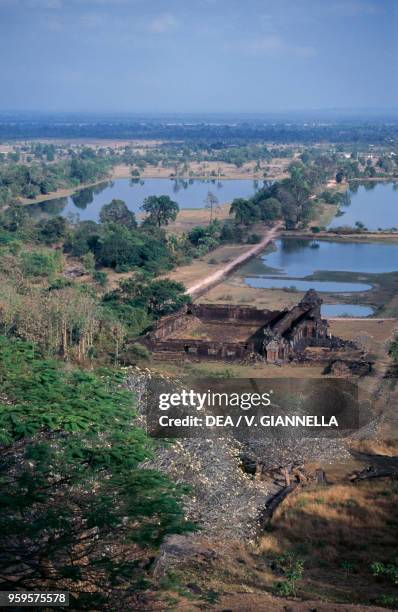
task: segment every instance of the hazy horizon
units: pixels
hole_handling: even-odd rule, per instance
[[[192,4],[177,0],[171,0],[166,4],[160,0],[0,0],[0,65],[2,76],[1,112],[22,112],[124,114],[278,114],[348,112],[396,112],[398,101],[397,59],[398,55],[398,13],[396,0],[281,0],[277,4],[268,0],[249,0],[244,6],[240,0],[197,0]]]
[[[300,108],[287,110],[283,109],[271,109],[267,111],[247,111],[243,110],[235,111],[209,110],[203,111],[181,110],[177,109],[166,111],[150,111],[143,109],[138,109],[133,111],[113,109],[100,109],[96,110],[84,109],[69,110],[65,108],[56,110],[35,108],[22,110],[0,109],[0,116],[10,115],[17,116],[30,116],[41,115],[58,117],[62,115],[69,116],[114,117],[132,118],[144,117],[153,118],[188,117],[203,117],[242,118],[265,118],[274,119],[279,118],[284,119],[300,117],[304,120],[316,115],[325,117],[335,115],[339,118],[353,118],[357,117],[361,119],[368,116],[381,116],[390,114],[398,117],[398,106],[393,107],[357,108]]]

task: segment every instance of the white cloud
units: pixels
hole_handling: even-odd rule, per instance
[[[160,15],[151,21],[148,26],[149,31],[158,34],[164,33],[175,30],[179,26],[179,22],[173,15],[169,14]]]

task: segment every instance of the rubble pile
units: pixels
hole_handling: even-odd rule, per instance
[[[244,457],[249,457],[253,463],[260,462],[264,470],[276,466],[288,468],[292,463],[292,459],[303,463],[312,459],[328,461],[333,461],[338,457],[345,458],[349,456],[342,441],[331,439],[299,439],[289,435],[286,439],[244,443],[232,438],[204,439],[182,439],[162,443],[156,451],[154,459],[145,463],[143,467],[151,467],[168,474],[174,482],[188,484],[192,490],[185,500],[186,517],[200,525],[204,534],[218,538],[253,540],[258,532],[260,515],[274,496],[278,494],[285,485],[282,479],[276,479],[271,476],[259,479],[254,476],[252,471],[245,469]],[[135,393],[138,401],[139,421],[145,427],[145,396],[148,383],[154,377],[160,377],[148,369],[128,368],[126,387]],[[178,382],[170,380],[175,386]]]

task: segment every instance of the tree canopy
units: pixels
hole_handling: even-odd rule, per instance
[[[125,202],[119,199],[113,199],[110,203],[103,206],[100,212],[100,219],[101,223],[115,223],[122,225],[128,229],[135,229],[137,225],[135,214],[129,210]]]
[[[149,196],[145,199],[141,209],[146,212],[148,216],[148,220],[159,227],[166,225],[175,220],[179,211],[179,205],[168,196],[163,195],[161,196]]]
[[[85,607],[84,602],[96,606],[116,592],[119,606],[121,597],[142,585],[144,574],[142,561],[146,547],[156,547],[168,533],[181,533],[193,527],[185,521],[180,501],[185,490],[154,470],[140,468],[140,463],[152,455],[154,445],[143,430],[137,427],[134,396],[118,387],[122,380],[117,374],[103,373],[101,377],[76,369],[65,370],[59,362],[43,358],[35,345],[19,340],[8,340],[0,335],[0,450],[2,458],[0,469],[0,530],[2,543],[0,549],[0,571],[5,588],[64,588],[78,594],[78,607]]]

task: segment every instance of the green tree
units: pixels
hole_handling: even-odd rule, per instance
[[[141,209],[147,213],[149,221],[158,226],[166,225],[175,220],[179,211],[179,206],[175,201],[171,200],[169,196],[163,196],[150,196],[145,199]]]
[[[119,199],[114,199],[108,204],[106,204],[102,207],[99,215],[101,223],[113,223],[124,226],[128,229],[135,229],[137,225],[135,214],[129,210],[125,202]]]
[[[273,221],[281,218],[282,214],[282,210],[281,203],[275,198],[271,197],[264,200],[260,203],[260,209],[261,219],[265,221]]]
[[[255,205],[252,200],[247,200],[243,198],[237,198],[233,200],[230,209],[230,213],[235,215],[236,222],[240,224],[249,225],[254,222],[259,220],[259,207]]]
[[[142,462],[152,456],[154,445],[143,430],[137,427],[134,395],[120,389],[121,377],[116,374],[98,376],[75,369],[65,370],[58,362],[42,358],[36,346],[19,340],[10,340],[0,337],[0,450],[2,458],[0,466],[0,570],[3,588],[51,590],[63,586],[74,593],[74,608],[120,608],[124,596],[134,598],[136,590],[145,586],[145,565],[148,561],[147,547],[154,550],[168,533],[181,533],[193,528],[185,520],[180,500],[184,489],[156,471],[139,467]]]
[[[67,224],[66,219],[60,216],[57,216],[52,218],[45,221],[39,223],[39,239],[48,244],[51,244],[59,241],[65,237],[67,229]]]

